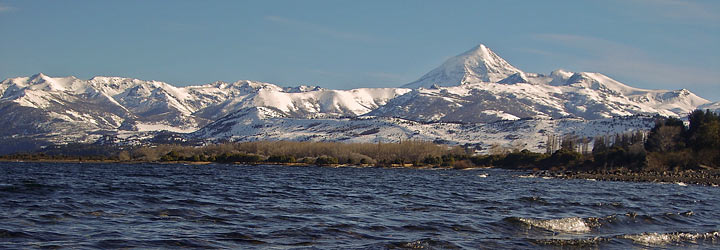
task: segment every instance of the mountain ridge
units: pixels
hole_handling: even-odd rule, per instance
[[[344,131],[346,127],[361,127],[368,123],[386,124],[387,129],[393,128],[407,136],[417,133],[416,138],[443,140],[430,135],[439,131],[418,125],[406,126],[401,124],[455,123],[480,124],[530,119],[534,120],[575,119],[590,121],[625,116],[647,117],[657,115],[682,117],[698,107],[719,110],[718,102],[712,103],[685,89],[673,90],[649,90],[632,87],[599,73],[556,70],[548,74],[524,72],[510,64],[484,45],[480,45],[449,59],[414,82],[402,85],[407,88],[361,88],[346,90],[326,89],[314,86],[281,87],[274,84],[248,80],[229,82],[217,81],[200,85],[177,87],[169,83],[122,77],[96,76],[86,80],[75,77],[51,77],[41,73],[26,77],[9,78],[0,82],[0,111],[7,115],[0,122],[6,129],[0,133],[0,138],[29,138],[55,143],[82,142],[92,143],[108,136],[120,138],[133,138],[163,130],[184,133],[189,137],[201,139],[235,138],[232,131],[248,136],[247,132],[269,133],[262,129],[247,130],[241,126],[268,126],[279,131],[286,131],[285,125],[296,126],[295,122],[313,124],[313,120],[323,120],[327,130],[307,130],[312,131]],[[643,124],[637,129],[646,129],[648,122],[627,124]],[[315,140],[322,137],[307,135],[306,139]],[[296,127],[295,133],[302,133],[303,127]],[[301,138],[288,135],[274,138]]]

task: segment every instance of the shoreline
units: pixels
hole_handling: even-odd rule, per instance
[[[619,170],[601,171],[539,171],[532,173],[539,177],[546,177],[562,179],[581,179],[603,181],[645,182],[658,183],[675,183],[680,185],[687,184],[710,186],[720,186],[720,169],[713,169],[709,170],[690,170],[675,172],[654,172],[650,171],[644,172],[632,172]]]
[[[290,163],[274,162],[221,162],[199,161],[131,161],[109,160],[90,160],[64,159],[26,159],[22,160],[0,159],[0,162],[15,162],[38,163],[99,163],[136,164],[151,164],[166,165],[173,164],[196,165],[222,164],[229,165],[247,165],[252,166],[265,165],[288,166],[316,166],[334,168],[352,167],[353,168],[369,168],[373,167],[392,168],[432,169],[455,169],[450,166],[429,165],[419,166],[414,166],[410,164],[392,164],[388,166],[381,166],[370,164],[319,164],[295,162]]]
[[[541,177],[563,179],[579,179],[603,181],[666,183],[689,184],[720,187],[720,169],[704,169],[702,170],[688,170],[676,172],[655,172],[651,171],[643,172],[631,172],[626,170],[588,171],[552,171],[548,170],[532,171],[533,176]],[[248,165],[252,166],[265,165],[288,166],[314,166],[334,168],[352,167],[353,168],[369,168],[373,167],[394,168],[404,168],[430,170],[448,170],[455,169],[460,170],[483,169],[490,169],[494,168],[525,172],[529,170],[489,167],[463,168],[456,168],[444,166],[436,166],[432,165],[420,166],[393,164],[389,166],[379,166],[368,164],[327,164],[323,165],[303,163],[277,163],[263,162],[245,163],[241,162],[229,163],[205,162],[183,161],[161,161],[157,162],[149,161],[96,160],[46,159],[20,160],[0,159],[0,162],[56,163],[95,163],[110,164],[114,163],[121,164],[174,164],[197,165],[222,164],[235,165]]]

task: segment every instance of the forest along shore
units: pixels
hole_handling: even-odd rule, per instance
[[[581,179],[603,181],[619,181],[642,182],[674,183],[681,184],[691,184],[713,186],[720,186],[720,170],[716,169],[710,169],[706,170],[689,170],[674,172],[665,171],[663,172],[633,172],[624,170],[602,171],[538,171],[533,174],[538,177],[546,177],[564,179]]]

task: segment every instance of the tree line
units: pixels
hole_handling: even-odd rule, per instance
[[[599,136],[592,139],[593,148],[589,149],[590,138],[581,138],[571,135],[567,135],[561,138],[552,135],[548,136],[547,151],[543,153],[536,153],[525,150],[505,153],[469,157],[474,165],[519,169],[580,170],[597,170],[601,171],[621,169],[632,171],[678,171],[702,169],[720,169],[720,116],[708,110],[694,110],[688,117],[688,127],[678,118],[659,118],[654,126],[649,132],[639,131],[608,136]]]
[[[327,165],[338,164],[353,164],[387,166],[391,165],[416,166],[436,165],[451,166],[454,162],[454,155],[462,155],[467,153],[462,147],[445,145],[422,141],[404,141],[397,143],[355,143],[321,142],[273,141],[258,141],[254,142],[243,142],[212,144],[200,146],[161,144],[131,148],[122,148],[105,145],[98,145],[76,144],[47,149],[39,153],[19,154],[0,156],[3,160],[72,160],[136,162],[206,162],[255,164],[266,163],[270,164],[289,163]]]

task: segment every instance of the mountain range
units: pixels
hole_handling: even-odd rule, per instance
[[[130,78],[97,76],[87,80],[71,77],[51,77],[41,73],[27,77],[10,78],[0,82],[0,124],[0,138],[13,143],[0,147],[0,153],[16,152],[50,145],[76,142],[141,144],[161,131],[174,133],[183,140],[314,140],[366,142],[408,140],[430,140],[453,144],[475,144],[484,149],[491,144],[516,145],[540,152],[546,134],[576,132],[586,137],[652,127],[651,117],[656,115],[682,117],[697,108],[720,110],[720,102],[712,103],[685,89],[673,90],[648,90],[631,87],[600,73],[556,70],[548,74],[522,72],[482,44],[451,58],[419,79],[398,88],[364,88],[345,90],[326,89],[314,86],[282,87],[269,83],[245,80],[230,83],[220,81],[198,86],[177,87],[160,81],[148,81]]]

